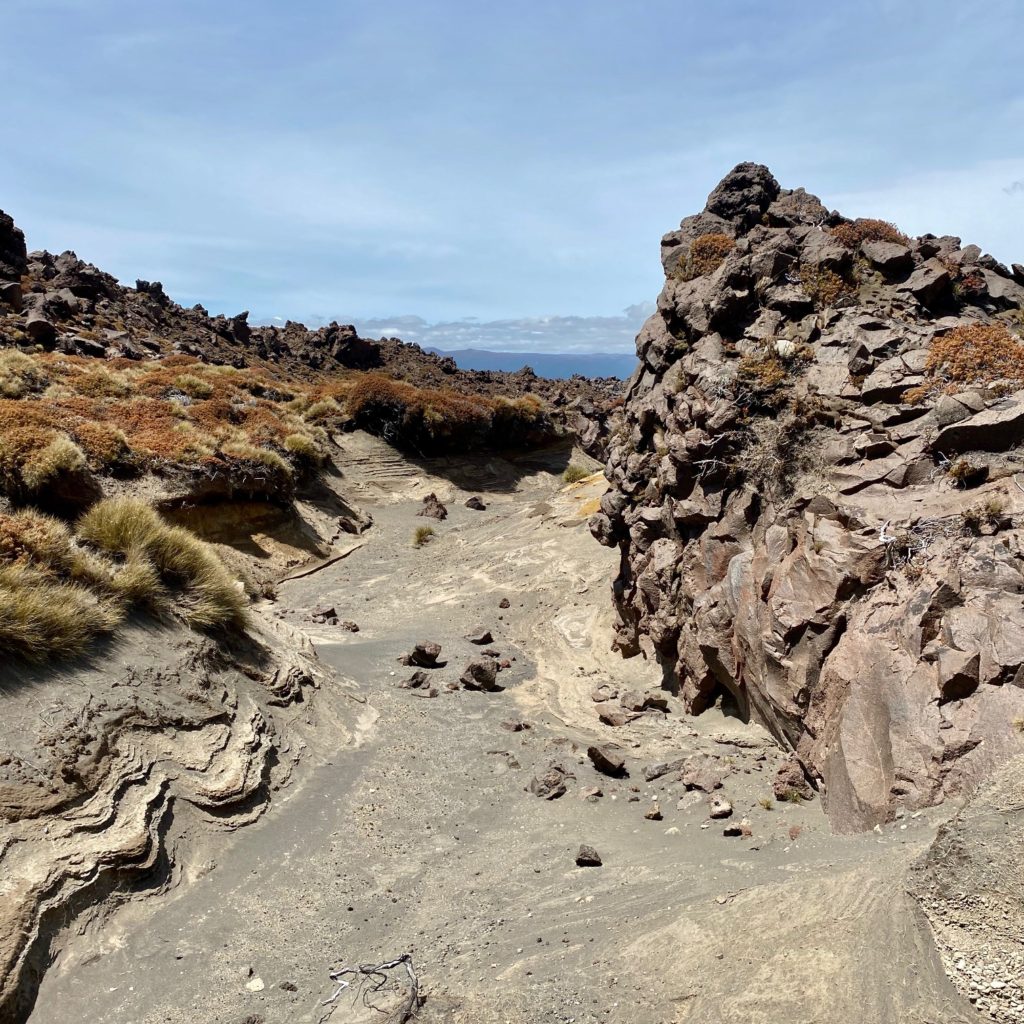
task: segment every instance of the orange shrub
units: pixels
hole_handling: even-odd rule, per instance
[[[910,240],[894,224],[879,219],[869,218],[857,218],[856,220],[838,225],[830,231],[837,242],[849,249],[856,250],[863,241],[885,241],[906,245]]]
[[[393,443],[422,453],[492,447],[510,447],[520,443],[532,443],[552,434],[550,421],[540,402],[531,396],[513,400],[464,395],[444,389],[422,388],[374,372],[360,377],[348,392],[347,411],[354,424]]]
[[[735,240],[722,233],[710,233],[698,237],[691,244],[687,253],[678,263],[675,275],[683,280],[691,280],[699,276],[711,273],[716,269],[735,246]]]
[[[928,381],[904,393],[904,401],[914,404],[937,392],[952,394],[973,386],[985,387],[1003,382],[1005,391],[1024,386],[1024,345],[1002,324],[975,324],[956,328],[932,341],[925,367]]]

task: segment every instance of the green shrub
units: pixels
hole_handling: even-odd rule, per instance
[[[570,484],[581,481],[591,475],[589,470],[577,464],[570,464],[564,471],[562,476],[565,483]]]

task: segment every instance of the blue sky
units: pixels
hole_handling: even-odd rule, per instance
[[[177,0],[163,5],[117,0],[3,0],[4,154],[0,164],[0,203],[26,231],[31,248],[71,249],[124,280],[160,279],[175,298],[220,312],[385,325],[397,317],[421,317],[423,341],[442,342],[449,327],[468,348],[465,318],[478,318],[491,347],[630,347],[638,307],[653,300],[661,286],[657,239],[701,205],[716,181],[740,159],[767,163],[785,187],[803,185],[846,214],[885,216],[910,232],[960,233],[1006,261],[1024,261],[1024,5],[1017,0],[865,0],[832,2],[554,0],[484,5],[477,0]]]

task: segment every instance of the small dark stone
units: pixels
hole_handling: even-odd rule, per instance
[[[510,719],[501,722],[500,724],[503,729],[512,732],[518,732],[530,729],[532,725],[524,720],[520,719]]]
[[[493,637],[490,631],[482,628],[470,633],[464,637],[470,642],[475,645],[486,645],[493,642]]]
[[[422,642],[416,644],[412,652],[408,655],[409,661],[408,663],[422,667],[429,668],[437,667],[438,660],[441,650],[441,645],[431,642]]]
[[[591,846],[585,844],[580,846],[575,861],[578,867],[597,867],[602,866],[603,862],[597,851]]]
[[[482,511],[486,511],[486,506],[480,498],[476,496],[471,496],[465,503],[465,507],[473,510]]]
[[[429,493],[423,500],[424,507],[417,513],[417,516],[434,518],[440,521],[446,519],[448,514],[447,509],[434,493]]]
[[[499,608],[504,609],[510,608],[510,602],[508,598],[502,598],[499,604]]]
[[[564,795],[566,791],[566,781],[568,774],[560,765],[552,764],[540,775],[533,778],[528,788],[531,793],[543,799],[550,800],[556,799]]]
[[[459,681],[468,689],[477,690],[496,691],[502,689],[496,684],[496,679],[499,668],[498,664],[493,659],[485,658],[468,663]]]

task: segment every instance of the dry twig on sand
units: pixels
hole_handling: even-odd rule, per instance
[[[419,983],[412,961],[411,954],[406,953],[390,961],[379,964],[364,964],[330,971],[330,979],[338,985],[335,991],[322,1005],[330,1008],[319,1018],[319,1024],[325,1024],[337,1008],[339,996],[354,985],[354,995],[358,995],[363,1005],[384,1015],[388,1024],[405,1024],[413,1018],[420,1004]],[[376,1005],[374,1000],[389,983],[397,985],[389,972],[403,966],[408,979],[407,987],[398,1006],[389,1010]]]

